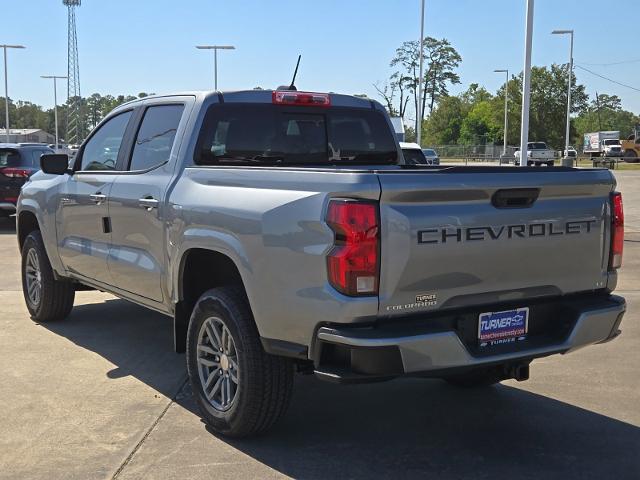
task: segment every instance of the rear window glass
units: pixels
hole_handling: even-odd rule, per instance
[[[428,149],[424,149],[423,152],[426,155],[431,156],[435,156],[437,155],[435,151],[436,150]]]
[[[31,166],[40,168],[40,157],[45,154],[54,153],[53,151],[49,150],[32,150],[31,152],[32,162]]]
[[[541,142],[537,142],[529,144],[529,148],[532,150],[542,150],[547,148],[546,144]]]
[[[12,167],[25,166],[22,162],[22,157],[17,150],[5,149],[0,149],[0,168],[8,167]]]
[[[406,164],[411,165],[422,165],[427,164],[426,158],[422,150],[418,149],[403,149],[402,151]]]
[[[289,107],[273,105],[239,104],[213,105],[207,113],[198,144],[195,160],[197,164],[243,164],[247,165],[388,164],[397,163],[397,154],[394,137],[384,116],[380,112],[366,109],[333,107],[329,108]]]

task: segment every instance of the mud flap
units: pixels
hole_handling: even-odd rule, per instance
[[[190,314],[189,310],[185,306],[184,302],[178,302],[175,307],[175,311],[173,319],[174,335],[174,351],[177,353],[184,353],[186,350],[186,341]]]

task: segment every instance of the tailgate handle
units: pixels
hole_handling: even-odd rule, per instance
[[[536,188],[521,188],[519,189],[503,189],[495,192],[492,197],[492,205],[497,208],[505,209],[520,208],[530,208],[536,201],[539,195],[540,189]]]

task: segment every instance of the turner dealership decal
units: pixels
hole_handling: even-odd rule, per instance
[[[452,243],[479,241],[514,240],[519,238],[546,237],[590,233],[596,223],[595,219],[589,220],[578,220],[559,223],[555,222],[546,222],[497,226],[457,227],[450,226],[424,229],[418,230],[417,235],[418,244],[429,244]]]
[[[386,311],[399,311],[418,308],[425,307],[431,307],[437,305],[437,294],[433,293],[426,294],[420,294],[416,295],[415,303],[402,304],[398,305],[391,305],[386,307]]]

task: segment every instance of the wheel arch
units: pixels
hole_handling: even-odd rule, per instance
[[[188,325],[192,310],[200,296],[209,289],[224,286],[238,286],[247,296],[247,301],[251,309],[243,278],[235,261],[225,253],[210,248],[194,247],[186,250],[182,253],[177,271],[177,281],[175,285],[176,303],[174,318],[174,347],[177,352],[184,352],[186,345],[186,337]]]
[[[19,246],[21,250],[28,235],[32,232],[37,230],[41,232],[41,227],[36,214],[27,210],[19,212],[16,224],[17,232],[17,237]]]
[[[179,301],[191,301],[195,303],[201,294],[208,289],[222,286],[233,285],[245,288],[240,271],[233,259],[226,254],[216,250],[207,248],[193,247],[182,253],[178,270],[177,295]]]

